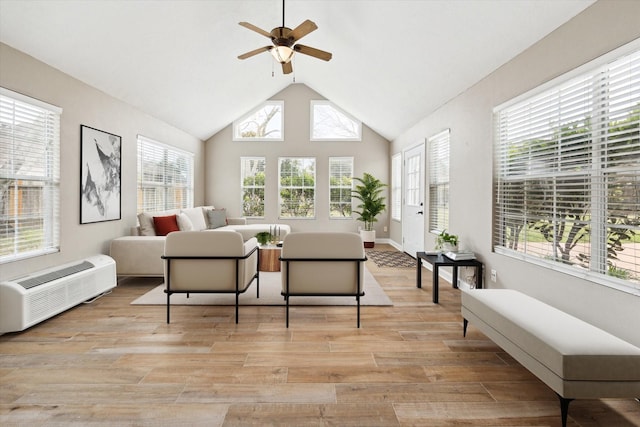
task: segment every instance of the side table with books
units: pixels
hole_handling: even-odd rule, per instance
[[[449,253],[443,254],[439,252],[416,252],[417,270],[416,279],[418,288],[422,288],[422,273],[421,269],[423,260],[429,263],[433,266],[433,274],[432,278],[433,284],[433,302],[438,304],[439,278],[439,268],[452,266],[452,286],[457,289],[458,267],[475,267],[477,280],[476,287],[482,288],[483,263],[475,259],[474,253],[466,252]],[[450,258],[449,255],[454,258]]]

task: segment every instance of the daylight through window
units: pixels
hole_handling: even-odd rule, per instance
[[[284,112],[284,101],[268,101],[233,123],[233,141],[284,141],[284,128],[283,124]]]
[[[499,108],[495,112],[496,155],[494,244],[497,251],[539,262],[552,263],[555,268],[612,286],[640,288],[640,50],[630,55],[592,65],[589,71],[537,94]]]
[[[62,109],[0,87],[0,263],[59,251],[60,213],[59,209],[60,189],[60,117]]]
[[[315,200],[316,158],[311,158],[286,157],[279,159],[279,218],[315,218]]]
[[[352,198],[351,196],[354,160],[353,157],[329,157],[329,175],[330,207],[329,214],[330,218],[352,218]]]
[[[137,188],[138,196],[137,209],[138,213],[145,211],[161,211],[171,209],[189,208],[193,206],[193,180],[194,158],[193,154],[152,140],[138,134],[138,154],[137,163],[138,183]]]
[[[311,140],[333,140],[360,141],[361,137],[362,127],[361,122],[355,119],[340,109],[332,103],[328,101],[311,101]]]
[[[429,154],[429,223],[430,231],[438,233],[448,229],[449,225],[449,182],[450,146],[450,130],[447,129],[427,139]]]
[[[265,157],[241,157],[241,181],[242,203],[242,215],[246,217],[264,217],[265,209],[265,165],[266,161]]]

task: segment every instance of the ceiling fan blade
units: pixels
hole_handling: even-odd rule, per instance
[[[268,38],[271,38],[271,34],[268,32],[250,23],[246,22],[239,22],[239,25],[256,32]]]
[[[329,61],[332,57],[332,55],[330,52],[322,51],[322,50],[307,46],[305,45],[297,44],[292,48],[297,52],[312,56],[325,61]]]
[[[293,72],[293,68],[291,62],[286,62],[288,63],[283,63],[282,66],[283,74],[289,74]]]
[[[294,42],[300,39],[311,32],[317,29],[317,25],[313,22],[309,20],[306,20],[293,30],[291,32],[288,37],[292,37]]]
[[[272,47],[273,46],[265,46],[260,48],[250,51],[238,56],[238,60],[239,59],[243,60],[263,52],[265,51],[269,51]]]

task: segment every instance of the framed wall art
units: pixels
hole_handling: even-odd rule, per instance
[[[121,137],[104,131],[81,125],[81,158],[80,223],[84,224],[121,219]]]

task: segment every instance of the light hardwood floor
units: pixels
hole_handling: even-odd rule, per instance
[[[465,340],[462,336],[459,293],[441,280],[440,305],[432,305],[430,273],[423,271],[423,289],[415,288],[415,269],[378,268],[371,260],[367,265],[394,303],[393,307],[362,307],[362,329],[355,328],[354,307],[292,307],[290,329],[285,328],[283,307],[240,307],[240,324],[234,324],[234,307],[172,307],[172,324],[166,325],[164,306],[131,306],[130,302],[163,281],[157,278],[122,280],[113,292],[91,304],[84,304],[23,332],[0,335],[0,425],[5,426],[266,426],[560,426],[559,405],[554,393],[472,326]],[[569,426],[640,426],[640,404],[633,399],[575,400],[570,407]],[[375,250],[394,250],[391,246],[377,245]]]

